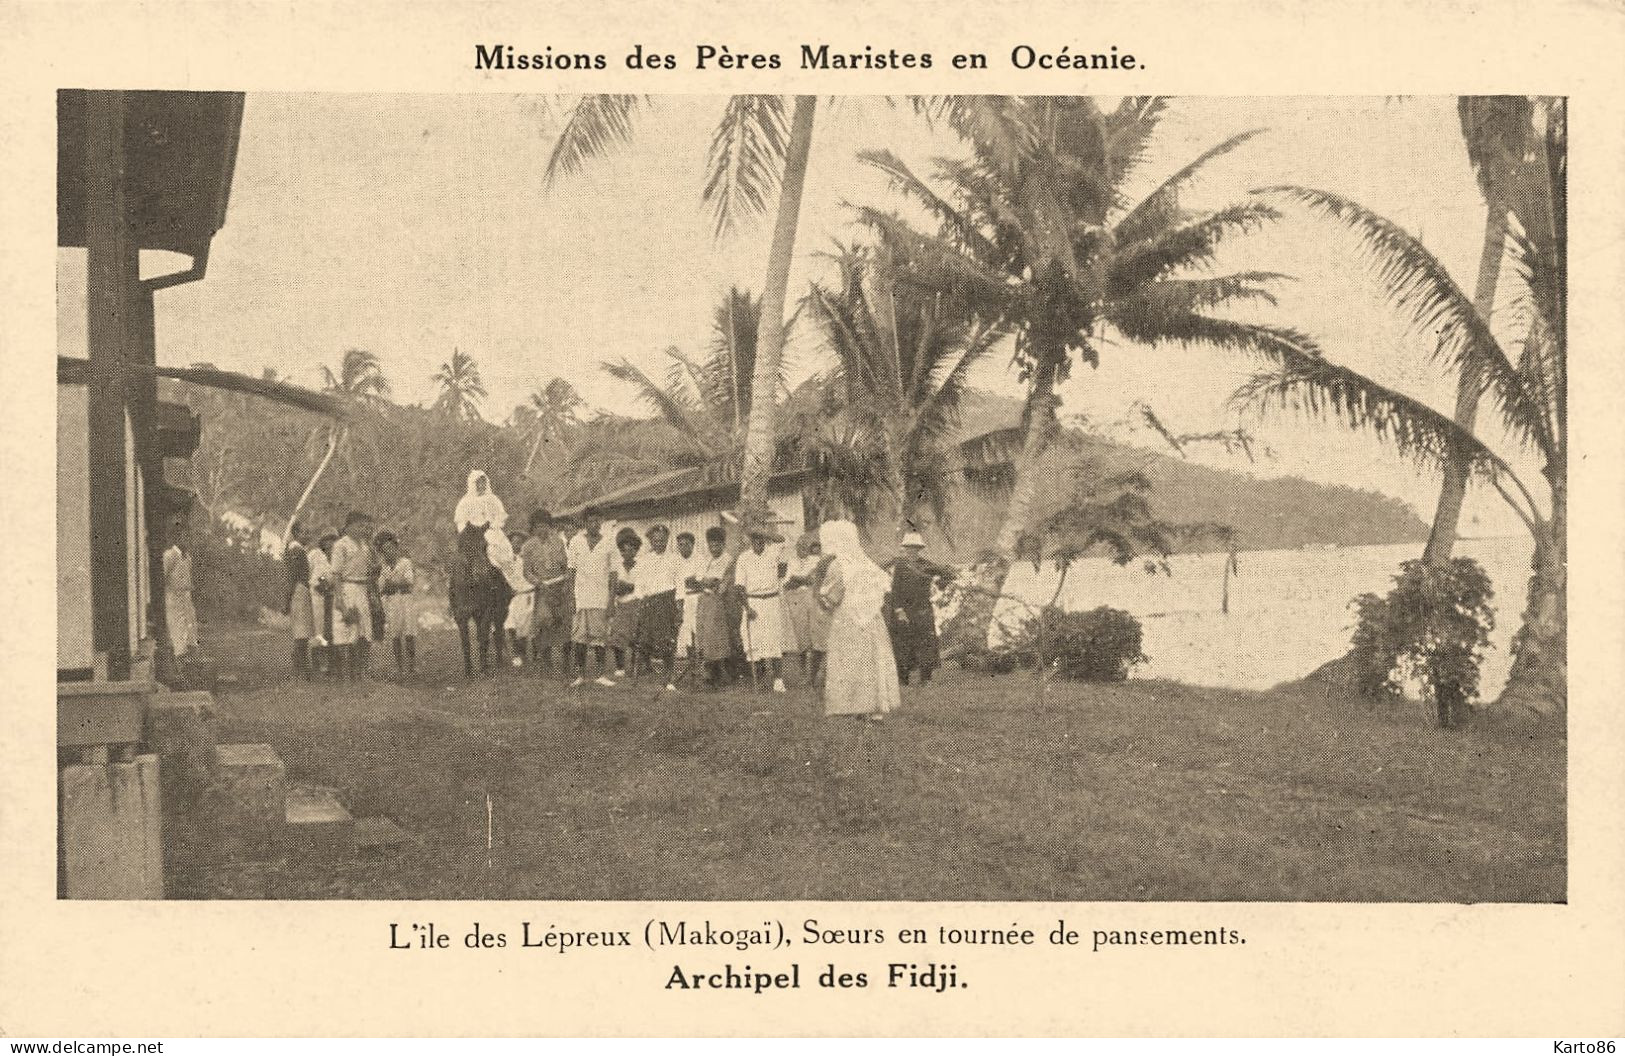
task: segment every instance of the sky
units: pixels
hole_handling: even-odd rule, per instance
[[[630,145],[548,189],[542,177],[568,101],[524,95],[250,94],[226,223],[215,240],[206,280],[159,293],[157,334],[160,363],[206,363],[257,375],[268,365],[288,380],[314,386],[348,347],[376,352],[402,403],[433,400],[432,375],[455,347],[476,357],[488,390],[487,417],[500,420],[550,377],[565,376],[596,409],[638,413],[600,364],[624,357],[659,377],[667,347],[703,354],[714,307],[730,284],[760,291],[771,230],[771,216],[718,240],[701,197],[710,132],[723,108],[723,97],[653,96]],[[1468,292],[1474,288],[1485,210],[1462,146],[1454,98],[1194,97],[1174,100],[1132,193],[1145,193],[1200,152],[1242,130],[1262,130],[1242,148],[1210,164],[1184,204],[1216,209],[1262,186],[1300,183],[1350,196],[1416,234]],[[1107,343],[1099,369],[1080,368],[1062,389],[1063,411],[1108,424],[1124,420],[1135,402],[1147,403],[1178,433],[1247,427],[1273,452],[1256,463],[1215,450],[1192,452],[1193,460],[1266,476],[1291,474],[1394,494],[1430,519],[1439,484],[1375,442],[1329,424],[1238,416],[1226,399],[1251,366],[1213,351],[1152,349]],[[1455,380],[1429,359],[1430,343],[1397,322],[1349,237],[1327,221],[1292,211],[1266,230],[1226,245],[1215,270],[1261,269],[1288,274],[1275,307],[1249,312],[1249,318],[1291,325],[1316,337],[1331,357],[1450,413]],[[821,100],[790,287],[792,301],[828,269],[831,247],[860,239],[852,204],[904,208],[881,174],[857,161],[859,150],[887,148],[927,175],[934,159],[966,152],[954,135],[878,98]],[[59,345],[63,354],[84,354],[84,252],[59,251]],[[1490,489],[1474,487],[1462,531],[1506,535],[1522,529]],[[815,333],[798,326],[789,345],[792,383],[831,364]],[[1020,396],[1007,356],[987,359],[974,382],[984,389]],[[144,274],[177,267],[152,253]]]

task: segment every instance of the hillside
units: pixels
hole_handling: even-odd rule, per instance
[[[422,408],[380,404],[358,411],[344,443],[312,495],[306,517],[313,524],[340,524],[346,509],[361,507],[402,533],[418,563],[437,568],[449,551],[449,517],[471,468],[487,469],[517,525],[538,502],[558,508],[654,473],[658,468],[640,449],[640,434],[663,428],[654,422],[596,421],[575,426],[559,447],[612,443],[624,449],[624,480],[570,472],[568,453],[543,447],[528,481],[520,478],[529,451],[526,439],[517,429],[484,422],[461,422]],[[1152,481],[1151,503],[1158,518],[1175,523],[1212,522],[1231,526],[1243,550],[1393,543],[1425,539],[1426,526],[1405,503],[1384,495],[1290,477],[1265,479],[1204,466],[1067,428],[1048,457],[1045,472],[1055,485],[1043,490],[1049,508],[1065,499],[1078,472],[1103,475],[1137,468]],[[166,396],[186,401],[204,418],[203,442],[193,459],[193,478],[203,506],[217,518],[231,511],[279,530],[324,452],[327,423],[314,415],[247,397],[166,383]],[[939,550],[969,556],[991,543],[1004,509],[1000,504],[968,497],[954,510],[952,543],[939,537]],[[962,430],[967,433],[1017,421],[1020,404],[983,397],[968,406]]]
[[[1297,549],[1302,547],[1375,545],[1425,541],[1429,528],[1412,507],[1399,499],[1373,491],[1319,483],[1295,476],[1261,477],[1245,472],[1245,456],[1236,455],[1236,470],[1204,466],[1161,451],[1129,445],[1067,427],[1046,459],[1045,473],[1053,485],[1040,492],[1040,516],[1063,502],[1079,472],[1099,477],[1137,469],[1153,483],[1149,499],[1156,518],[1173,523],[1212,523],[1230,526],[1241,550]],[[991,543],[1003,514],[1003,504],[972,499],[955,513],[951,541],[941,536],[935,542],[962,557],[969,557]],[[966,406],[960,432],[968,436],[1019,422],[1021,407],[1016,401],[984,395]]]

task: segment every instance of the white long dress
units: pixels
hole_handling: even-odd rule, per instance
[[[884,585],[874,576],[848,576],[847,561],[838,558],[829,566],[819,590],[822,603],[834,610],[829,627],[824,695],[825,715],[879,715],[895,710],[900,704],[900,693],[894,656],[882,610],[885,594]]]

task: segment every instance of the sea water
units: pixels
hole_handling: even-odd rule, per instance
[[[1421,544],[1243,552],[1237,556],[1239,570],[1230,577],[1228,614],[1222,611],[1227,553],[1176,555],[1168,563],[1171,574],[1147,572],[1139,561],[1120,567],[1105,559],[1076,562],[1069,572],[1059,602],[1070,611],[1111,605],[1141,618],[1148,663],[1135,669],[1133,677],[1168,679],[1195,685],[1243,689],[1265,689],[1303,676],[1347,651],[1356,617],[1350,603],[1359,593],[1387,594],[1402,561],[1420,556]],[[1476,559],[1491,577],[1496,624],[1481,669],[1480,698],[1493,699],[1504,685],[1511,662],[1510,647],[1525,605],[1533,543],[1526,537],[1460,540],[1454,553]],[[1046,603],[1054,593],[1056,571],[1047,567],[1038,575],[1013,575],[1009,593],[1028,603]]]

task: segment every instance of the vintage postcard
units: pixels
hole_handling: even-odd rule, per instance
[[[891,5],[870,11],[504,7],[181,4],[7,8],[4,290],[12,384],[5,672],[15,688],[6,742],[0,1032],[16,1036],[1009,1035],[1533,1036],[1578,1044],[1625,1030],[1621,676],[1620,280],[1621,13],[1604,7],[1201,6]]]

